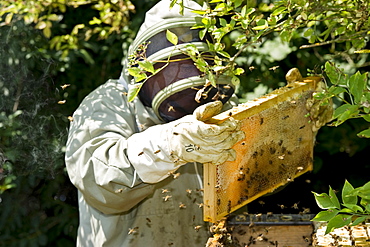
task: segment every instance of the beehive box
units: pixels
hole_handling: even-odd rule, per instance
[[[230,110],[219,114],[206,122],[211,123],[220,123],[231,117],[241,121],[243,130],[247,137],[233,147],[237,153],[236,161],[228,162],[218,166],[204,164],[204,221],[215,222],[252,201],[282,186],[308,171],[312,170],[314,138],[313,123],[308,115],[308,111],[306,105],[321,80],[321,77],[307,77],[290,83],[286,86],[276,90],[269,94],[246,103],[237,106]]]
[[[347,226],[334,229],[331,233],[325,234],[327,223],[325,222],[315,222],[315,232],[313,235],[313,245],[311,246],[320,247],[342,246],[344,247],[351,246],[355,246],[370,247],[370,223],[367,223],[355,226]]]

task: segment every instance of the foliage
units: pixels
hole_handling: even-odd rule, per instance
[[[370,85],[368,75],[368,73],[361,73],[358,71],[352,75],[346,74],[332,63],[326,61],[325,66],[325,72],[331,83],[331,86],[324,92],[315,94],[314,97],[319,100],[328,100],[329,98],[336,97],[345,103],[341,105],[335,110],[333,117],[335,121],[331,125],[337,126],[350,119],[357,118],[362,118],[368,122],[370,122]],[[357,135],[360,137],[370,138],[370,127],[367,129],[362,131]]]
[[[325,193],[320,194],[313,192],[318,206],[322,209],[326,209],[326,211],[322,211],[317,214],[313,219],[313,221],[320,221],[327,222],[326,234],[332,231],[336,228],[340,228],[347,225],[355,226],[369,219],[370,219],[370,182],[369,182],[362,186],[355,188],[346,180],[342,190],[342,202],[340,202],[334,190],[330,186],[329,190],[329,194]]]
[[[111,77],[117,78],[121,71],[122,45],[127,45],[134,30],[128,29],[129,11],[133,6],[130,2],[122,1],[0,1],[0,68],[0,210],[0,246],[74,246],[78,222],[77,196],[75,189],[69,181],[64,165],[64,153],[68,124],[68,118],[81,100],[98,85]],[[139,7],[148,6],[148,1],[140,1]]]
[[[308,44],[300,45],[298,49],[308,49],[327,45],[331,45],[329,51],[330,55],[322,60],[327,60],[340,56],[350,57],[349,54],[356,50],[358,54],[364,54],[367,50],[359,50],[366,46],[366,37],[370,34],[369,5],[368,1],[357,1],[353,0],[341,1],[313,1],[309,0],[295,1],[285,0],[269,3],[261,3],[257,6],[256,2],[245,3],[241,0],[214,0],[205,2],[207,9],[193,11],[202,17],[201,22],[192,28],[199,29],[201,39],[208,33],[212,35],[213,41],[208,43],[210,50],[215,54],[213,66],[201,61],[201,56],[195,56],[190,54],[201,54],[197,51],[187,52],[199,69],[206,75],[214,86],[218,75],[225,74],[233,77],[232,83],[239,85],[239,76],[246,71],[238,65],[243,65],[243,60],[239,57],[248,57],[249,53],[254,52],[250,48],[268,44],[268,39],[276,40],[282,44],[302,37],[307,40]],[[152,73],[149,66],[151,61],[144,60],[136,67],[132,68],[130,72],[138,82],[147,79],[148,72]],[[364,86],[361,92],[366,92],[367,75],[359,77],[355,76],[347,83],[350,89],[357,88],[357,82]],[[177,4],[181,5],[180,12],[185,8],[183,1],[173,0],[171,6]],[[134,93],[129,95],[135,97],[143,84],[139,84]],[[169,35],[169,40],[176,44],[173,35]],[[344,109],[345,105],[337,111],[335,118],[339,117],[339,111]],[[273,66],[268,68],[275,71],[279,66]],[[229,39],[233,40],[230,48],[227,44]],[[332,83],[337,84],[334,77],[330,77]],[[251,72],[255,67],[249,66]],[[331,69],[326,65],[324,70]],[[285,55],[275,60],[281,60]],[[294,50],[286,49],[289,53]],[[358,97],[366,96],[361,93]],[[365,104],[364,109],[369,107]],[[368,136],[361,133],[363,137]],[[271,59],[273,55],[269,54]]]

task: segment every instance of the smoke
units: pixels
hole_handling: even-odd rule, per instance
[[[56,74],[57,64],[43,48],[48,41],[39,33],[20,22],[16,22],[11,26],[0,26],[0,144],[0,169],[3,169],[4,162],[8,161],[12,163],[14,173],[23,175],[38,171],[47,170],[52,177],[57,170],[63,166],[63,149],[66,138],[66,121],[57,102],[60,96],[52,77]]]

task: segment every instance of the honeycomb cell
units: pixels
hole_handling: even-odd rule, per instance
[[[209,123],[221,123],[231,116],[236,119],[241,121],[242,125],[241,129],[245,132],[246,138],[233,147],[237,153],[236,160],[217,166],[204,165],[204,176],[205,180],[204,197],[205,204],[204,211],[205,221],[215,222],[241,207],[266,194],[270,193],[308,171],[312,170],[314,137],[310,119],[306,117],[308,112],[306,105],[307,100],[311,98],[317,84],[322,79],[318,77],[304,78],[304,82],[295,82],[254,100],[237,106],[227,112],[222,113],[210,119]],[[216,184],[222,185],[215,190]]]

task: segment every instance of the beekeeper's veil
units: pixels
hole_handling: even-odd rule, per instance
[[[192,59],[191,59],[181,51],[187,44],[191,43],[197,47],[200,52],[207,53],[208,49],[207,42],[199,38],[199,30],[190,28],[201,20],[200,16],[193,13],[192,10],[198,10],[202,7],[193,1],[184,0],[184,12],[182,16],[179,12],[179,7],[177,4],[170,10],[170,0],[162,0],[146,13],[145,21],[140,28],[136,37],[129,49],[128,56],[131,60],[133,54],[138,55],[138,51],[145,54],[147,60],[153,62],[156,69],[165,66],[160,72],[149,78],[143,85],[139,93],[139,97],[143,104],[152,108],[158,117],[167,122],[174,120],[191,113],[200,105],[216,100],[221,100],[224,104],[233,93],[234,89],[231,84],[229,77],[222,76],[217,79],[217,87],[210,86],[204,87],[206,83],[206,76],[196,68]],[[172,43],[167,40],[166,35],[167,29],[178,36],[178,43],[175,47]],[[131,85],[136,83],[125,71],[125,76]],[[124,67],[128,68],[129,60],[126,60],[126,64]],[[202,88],[203,95],[199,98],[200,92]],[[171,62],[168,63],[164,62],[170,58]],[[205,60],[212,64],[212,60]],[[140,50],[144,46],[145,50]],[[196,98],[197,91],[199,96]]]

